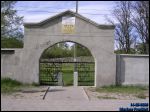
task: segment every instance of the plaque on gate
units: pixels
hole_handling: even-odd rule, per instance
[[[63,17],[62,18],[62,33],[69,34],[73,34],[75,31],[75,17],[65,16]]]

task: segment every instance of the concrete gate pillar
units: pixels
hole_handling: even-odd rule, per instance
[[[77,86],[78,86],[78,72],[74,72],[73,77],[74,77],[73,81],[74,79],[74,84],[72,85]]]

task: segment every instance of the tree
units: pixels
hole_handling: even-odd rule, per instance
[[[125,50],[121,49],[118,49],[113,52],[117,54],[123,54],[121,53],[125,54],[126,53]],[[137,52],[135,48],[130,48],[130,54],[135,54]]]
[[[1,38],[1,48],[23,48],[23,44],[22,40],[19,40],[15,38]]]
[[[133,10],[135,11],[133,15],[133,26],[135,27],[137,34],[138,32],[139,37],[142,42],[143,43],[139,46],[142,46],[142,51],[143,49],[142,53],[150,54],[149,53],[149,1],[135,1],[133,5],[132,6]]]
[[[16,33],[21,32],[21,28],[20,26],[22,23],[22,17],[18,17],[16,13],[16,10],[12,9],[14,8],[14,3],[15,5],[16,1],[1,1],[1,38],[4,38],[9,37],[9,38],[16,34]]]
[[[136,52],[140,54],[145,54],[145,43],[140,43],[136,45]]]
[[[61,42],[63,43],[58,43],[51,47],[50,47],[46,50],[45,51],[42,55],[42,58],[58,58],[69,57],[73,57],[74,55],[73,56],[74,50],[74,45],[71,46],[71,49],[70,49],[68,44],[65,42]],[[77,53],[76,55],[77,57],[82,56],[92,56],[89,50],[86,48],[78,44],[76,44],[76,53]]]
[[[77,44],[76,45],[76,54],[77,58],[79,56],[92,56],[90,51],[85,47],[81,45]],[[71,48],[72,54],[74,53],[74,44]]]
[[[63,49],[68,49],[69,46],[68,46],[67,42],[62,42],[57,44],[59,48],[60,47]]]
[[[60,42],[62,43],[58,43],[53,46],[48,48],[42,55],[42,58],[58,58],[67,57],[71,57],[72,56],[71,51],[69,48],[67,43],[65,42]]]
[[[109,18],[109,23],[110,21],[113,25],[117,26],[116,27],[115,32],[115,39],[119,45],[119,49],[121,50],[125,50],[122,52],[129,53],[130,53],[131,46],[135,41],[136,40],[135,36],[132,36],[132,32],[133,26],[132,28],[131,13],[131,6],[132,2],[130,1],[120,1],[116,3],[116,6],[112,13],[114,16],[118,23],[119,24],[115,25],[115,23],[111,20]]]

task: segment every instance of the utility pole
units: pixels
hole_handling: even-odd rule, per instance
[[[76,1],[76,13],[78,13],[78,1]]]
[[[76,43],[74,43],[74,62],[76,62],[76,47]],[[78,13],[78,1],[76,1],[76,13]],[[74,65],[74,72],[76,72],[76,63]]]
[[[76,43],[74,43],[74,76],[73,74],[74,78],[74,83],[73,81],[74,85],[74,86],[78,86],[78,78],[77,65],[76,60],[77,62],[76,57]],[[76,1],[76,13],[78,13],[78,1]]]

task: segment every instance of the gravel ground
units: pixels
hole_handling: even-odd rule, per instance
[[[37,91],[37,90],[30,91],[18,92],[11,95],[2,95],[1,93],[1,110],[4,111],[8,111],[6,110],[13,111],[45,111],[89,111],[98,111],[119,110],[120,107],[130,107],[130,103],[134,103],[132,102],[139,103],[149,103],[149,99],[143,99],[145,100],[140,99],[132,100],[128,100],[108,99],[99,99],[101,100],[93,99],[88,99],[89,96],[86,95],[86,93],[82,87],[53,87],[52,89],[51,87],[45,98],[45,100],[42,99],[44,94],[46,93],[43,91],[47,89],[45,88],[43,88]]]

